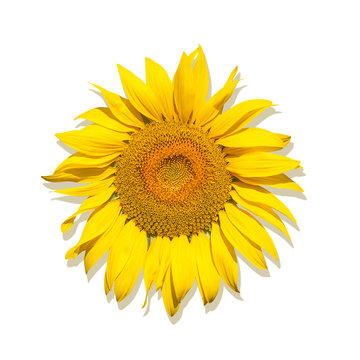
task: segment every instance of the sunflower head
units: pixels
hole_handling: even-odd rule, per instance
[[[105,284],[106,294],[113,288],[118,301],[123,300],[131,291],[142,268],[147,293],[154,284],[161,291],[166,309],[171,316],[175,314],[184,298],[196,279],[204,304],[214,301],[222,280],[237,293],[238,268],[235,248],[255,267],[267,269],[263,249],[277,261],[277,252],[270,236],[258,219],[262,219],[289,236],[278,212],[295,221],[288,208],[263,186],[303,191],[284,173],[299,166],[299,161],[274,153],[289,144],[290,136],[271,132],[263,129],[246,127],[256,116],[273,105],[271,101],[261,99],[244,101],[223,112],[223,106],[231,96],[237,84],[235,67],[222,88],[208,99],[209,77],[204,54],[200,46],[192,53],[182,55],[178,68],[172,80],[161,66],[150,59],[146,59],[146,84],[119,64],[118,68],[127,99],[96,85],[109,106],[90,110],[76,117],[93,122],[84,129],[57,134],[57,138],[77,151],[55,169],[54,174],[43,178],[52,182],[73,181],[84,186],[57,190],[62,194],[87,197],[76,212],[63,222],[61,228],[64,233],[69,230],[80,213],[92,211],[78,243],[66,253],[66,259],[72,259],[85,250],[85,267],[87,272],[108,250]]]
[[[122,205],[123,210],[138,226],[149,234],[155,236],[167,236],[172,238],[181,235],[189,236],[202,230],[210,230],[212,220],[216,221],[218,212],[223,208],[226,201],[230,198],[231,178],[224,156],[220,148],[197,127],[179,122],[161,123],[150,123],[141,131],[132,135],[129,145],[120,156],[116,164],[115,182],[116,192]]]

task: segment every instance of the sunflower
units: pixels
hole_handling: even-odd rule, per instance
[[[235,68],[222,88],[207,100],[209,85],[209,75],[203,50],[200,46],[189,55],[184,52],[172,81],[160,65],[146,57],[146,84],[123,66],[117,65],[127,99],[94,84],[109,106],[91,109],[75,118],[88,120],[92,123],[79,130],[56,134],[58,139],[77,151],[61,163],[52,175],[42,177],[49,182],[76,182],[84,185],[56,191],[65,195],[86,197],[79,209],[61,224],[62,233],[70,230],[79,214],[91,211],[79,242],[66,253],[66,259],[72,259],[85,251],[84,261],[86,273],[108,251],[104,283],[106,294],[113,288],[117,301],[121,301],[131,292],[142,268],[146,290],[145,306],[149,290],[154,284],[161,292],[165,307],[170,317],[176,313],[182,301],[196,280],[204,305],[215,300],[222,279],[233,291],[238,292],[238,267],[235,249],[257,268],[267,269],[263,249],[277,261],[278,255],[272,239],[258,219],[263,219],[290,237],[277,211],[296,222],[288,208],[263,186],[303,191],[300,187],[284,173],[299,166],[300,162],[272,152],[285,148],[291,136],[271,132],[263,129],[246,127],[257,115],[274,105],[271,101],[259,99],[244,101],[223,112],[223,106],[231,96],[238,82]]]

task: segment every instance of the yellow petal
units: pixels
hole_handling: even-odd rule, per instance
[[[110,228],[119,215],[121,207],[120,206],[120,201],[115,200],[106,203],[95,210],[90,216],[85,226],[79,242],[66,253],[65,258],[70,259],[75,258],[78,254],[84,250],[83,245],[93,240],[102,234]]]
[[[84,262],[86,274],[90,270],[105,253],[112,245],[118,238],[119,234],[123,227],[127,216],[124,214],[117,216],[111,227],[103,234],[99,238],[95,239],[93,246],[88,249],[86,249],[86,253],[84,258]]]
[[[233,175],[243,177],[264,177],[268,176],[277,175],[285,172],[297,167],[300,163],[299,161],[280,155],[271,153],[261,152],[252,152],[250,153],[246,153],[238,157],[231,158],[227,158],[228,162],[227,168]]]
[[[209,137],[216,138],[224,136],[228,136],[235,133],[239,131],[250,122],[257,116],[266,109],[274,105],[269,100],[257,99],[242,102],[234,106],[225,112],[214,119],[211,123],[211,128],[209,132]]]
[[[85,112],[76,117],[75,120],[81,118],[79,119],[84,119],[90,121],[107,128],[115,131],[122,132],[133,132],[137,130],[137,127],[127,125],[114,116],[110,109],[106,107],[98,107],[100,108],[95,108]]]
[[[80,206],[77,212],[76,212],[64,221],[61,226],[61,231],[64,233],[68,231],[73,225],[75,219],[78,215],[94,209],[108,201],[109,199],[113,194],[115,190],[115,187],[111,187],[96,195],[88,197],[88,198],[84,200],[82,204]]]
[[[227,81],[222,89],[221,89],[206,102],[200,109],[197,115],[196,120],[196,124],[199,126],[203,126],[213,119],[216,116],[221,113],[224,105],[230,98],[236,86],[239,81],[233,81],[234,78],[237,72],[237,66],[230,75]]]
[[[119,95],[109,91],[97,85],[91,84],[95,87],[101,92],[113,115],[123,123],[126,125],[140,128],[144,128],[145,126],[140,113],[131,106],[131,108],[126,100]]]
[[[180,237],[174,237],[172,240],[172,245],[171,249],[172,253],[171,258],[171,267],[172,275],[176,297],[179,302],[184,298],[187,293],[191,288],[194,282],[195,278],[195,264],[193,251],[188,240],[187,236],[183,235],[178,236]]]
[[[282,134],[276,133],[276,135],[280,137],[284,144],[284,147],[290,142],[291,138],[291,136],[289,135]]]
[[[179,309],[180,303],[177,299],[175,292],[175,290],[172,276],[171,272],[171,268],[168,268],[168,269],[165,275],[163,285],[161,289],[162,296],[165,307],[170,317],[174,316],[178,310]]]
[[[55,169],[54,174],[66,171],[75,169],[90,168],[101,168],[109,165],[114,162],[116,158],[120,155],[120,152],[114,153],[104,156],[98,156],[98,157],[87,155],[77,152],[76,152],[63,161],[59,166]]]
[[[218,292],[220,285],[221,280],[213,262],[210,249],[210,240],[204,233],[200,231],[198,235],[194,234],[193,233],[190,245],[193,247],[196,261],[196,279],[203,301],[204,305],[212,302],[215,298]]]
[[[150,289],[156,282],[159,270],[160,264],[160,254],[161,248],[159,239],[162,237],[156,237],[151,243],[146,255],[144,262],[144,267],[143,271],[146,294],[144,303],[142,307],[146,307],[145,306],[147,302],[148,293]]]
[[[209,87],[209,75],[206,61],[205,56],[203,50],[199,44],[197,55],[193,69],[194,85],[195,89],[193,110],[194,112],[193,118],[195,118],[199,110],[205,103],[207,98]]]
[[[123,87],[126,94],[129,100],[136,109],[141,113],[150,119],[162,122],[163,120],[160,107],[155,95],[149,86],[148,86],[141,80],[131,72],[120,65],[118,65],[118,69]]]
[[[255,266],[261,269],[266,269],[267,267],[263,254],[260,248],[254,243],[244,237],[236,228],[231,222],[225,212],[222,209],[219,213],[220,223],[221,229],[225,236],[228,241],[247,259]]]
[[[133,248],[129,258],[123,269],[117,277],[115,281],[115,285],[114,290],[116,298],[118,302],[122,301],[130,293],[134,286],[141,270],[143,266],[148,246],[147,235],[145,231],[141,231],[136,227],[133,237]]]
[[[50,182],[61,182],[68,181],[82,183],[88,183],[101,180],[106,178],[110,176],[115,173],[117,169],[113,167],[109,167],[105,169],[101,168],[79,169],[69,169],[65,171],[60,171],[55,174],[47,176],[42,176],[43,179]]]
[[[286,175],[284,174],[280,174],[278,175],[263,177],[245,177],[237,176],[239,180],[240,180],[245,183],[253,185],[257,185],[268,186],[278,188],[289,189],[297,191],[303,192],[303,189],[295,182]]]
[[[236,292],[239,292],[237,285],[238,279],[238,265],[236,255],[233,246],[228,242],[217,223],[213,222],[212,224],[211,237],[211,249],[213,261],[216,268],[218,272],[226,284]]]
[[[163,237],[161,241],[161,249],[160,260],[159,271],[157,276],[156,287],[156,291],[157,291],[162,287],[166,272],[167,272],[170,265],[171,257],[171,249],[173,244],[168,237]]]
[[[134,222],[131,220],[129,220],[118,234],[118,238],[115,240],[110,248],[107,263],[104,282],[105,290],[106,294],[110,291],[112,287],[115,280],[122,270],[128,261],[132,251],[134,243],[133,239],[136,233],[137,229]]]
[[[237,193],[237,192],[232,190],[230,193],[231,196],[237,203],[257,216],[268,222],[277,228],[282,232],[290,239],[290,236],[285,226],[278,215],[269,207],[265,205],[258,206],[257,204],[246,201],[241,198]]]
[[[252,241],[269,253],[275,260],[278,260],[278,255],[274,244],[271,238],[267,232],[259,222],[252,216],[247,212],[230,203],[225,203],[225,211],[233,225],[248,239]]]
[[[88,185],[75,187],[73,188],[68,188],[54,191],[61,194],[63,194],[73,196],[93,196],[104,191],[112,185],[115,177],[111,177],[111,178],[103,180],[98,181]]]
[[[259,143],[257,146],[251,147],[224,147],[223,152],[232,156],[240,156],[244,154],[245,152],[254,151],[265,151],[267,152],[272,151],[276,151],[284,148],[289,143],[291,139],[290,135],[279,134],[275,133],[270,133],[277,137],[281,140],[281,146],[277,146],[280,145],[274,146],[270,146],[270,142],[273,142],[273,145],[275,145],[276,140],[272,140],[268,139],[267,141],[267,145]],[[253,129],[258,129],[256,128],[248,128],[250,129],[246,129],[240,130],[239,134],[243,131]],[[239,135],[238,134],[234,135],[230,135],[233,136]],[[258,130],[262,130],[264,129],[260,129]],[[295,168],[299,168],[299,165],[298,167]]]
[[[217,140],[216,143],[220,145],[225,146],[232,148],[240,148],[240,150],[247,149],[251,149],[258,148],[255,150],[259,151],[258,147],[259,148],[263,149],[270,149],[266,151],[274,151],[282,149],[285,145],[281,138],[276,134],[270,131],[264,129],[258,128],[248,128],[244,129],[237,133],[229,136],[223,137]]]
[[[192,59],[184,53],[183,53],[177,70],[174,76],[173,82],[174,90],[174,99],[177,111],[179,117],[182,122],[188,122],[193,111],[194,100],[195,94],[195,90],[194,75],[192,69]]]
[[[273,194],[269,191],[259,186],[252,185],[241,182],[237,182],[232,184],[233,188],[235,189],[239,196],[248,202],[256,203],[258,205],[265,205],[274,209],[280,212],[296,223],[296,220],[288,208]]]
[[[146,305],[148,293],[150,289],[156,282],[158,278],[161,264],[169,259],[169,243],[168,239],[158,236],[153,240],[147,253],[145,258],[143,271],[144,275],[144,280],[146,291],[146,297],[144,302],[143,307]],[[163,270],[165,275],[168,266],[165,267],[167,268]]]
[[[169,77],[164,68],[152,60],[148,58],[145,59],[146,73],[146,82],[156,96],[162,111],[162,113],[167,120],[172,120],[174,115],[173,94],[173,86]]]
[[[96,156],[107,155],[120,152],[127,145],[122,141],[131,139],[128,133],[121,133],[110,130],[98,125],[92,124],[80,130],[75,130],[56,134],[56,137],[65,144],[82,153],[92,156]]]

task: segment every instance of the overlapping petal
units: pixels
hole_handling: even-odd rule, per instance
[[[233,225],[248,239],[252,241],[269,253],[275,260],[278,260],[277,252],[274,244],[271,238],[267,232],[259,222],[252,216],[247,212],[241,209],[230,203],[226,203],[225,206],[225,211]]]
[[[265,261],[264,256],[259,246],[249,240],[250,239],[245,238],[231,222],[226,212],[222,210],[219,213],[220,223],[220,227],[226,238],[247,260],[257,267],[261,269],[268,269]]]
[[[226,284],[236,292],[239,292],[237,284],[238,282],[238,266],[236,254],[232,245],[228,241],[222,232],[219,225],[215,222],[212,223],[211,238],[211,249],[212,257],[215,266],[218,272]]]
[[[120,152],[127,145],[122,141],[131,139],[130,138],[129,134],[116,132],[93,123],[80,130],[74,130],[56,134],[56,137],[65,144],[82,153],[87,155],[94,156],[108,155]]]
[[[303,189],[294,181],[286,175],[284,174],[279,174],[277,175],[261,177],[245,177],[237,176],[238,179],[245,183],[253,185],[257,185],[273,187],[278,188],[294,190],[296,191],[303,192]]]
[[[174,95],[174,100],[176,108],[180,121],[185,122],[185,123],[189,121],[193,111],[195,96],[195,85],[194,74],[192,70],[192,58],[183,53],[178,67],[173,79]]]
[[[217,138],[231,135],[238,132],[242,129],[248,124],[257,116],[262,112],[273,105],[271,101],[262,99],[255,99],[253,100],[248,100],[240,103],[234,106],[225,112],[215,118],[209,125],[211,127],[209,133],[209,137],[213,138]]]
[[[194,282],[195,278],[195,260],[194,251],[189,242],[188,238],[184,235],[181,235],[172,239],[172,245],[171,250],[172,254],[171,259],[171,269],[172,275],[176,298],[180,302],[191,288]]]
[[[85,226],[79,242],[66,253],[65,258],[70,259],[74,258],[83,251],[86,250],[83,246],[94,240],[99,236],[105,233],[119,217],[121,207],[119,201],[115,200],[108,202],[104,205],[99,206],[90,216]]]
[[[138,128],[134,126],[128,125],[124,122],[121,122],[118,118],[114,116],[109,107],[99,107],[87,111],[79,115],[74,119],[84,119],[92,122],[112,130],[120,132],[135,132]]]
[[[131,72],[122,66],[118,64],[118,69],[123,87],[126,94],[128,98],[131,103],[140,113],[144,115],[150,119],[157,121],[163,121],[160,108],[159,103],[152,89],[148,86],[140,79]]]
[[[142,118],[140,113],[133,106],[128,99],[123,98],[119,95],[109,91],[97,85],[91,84],[95,87],[100,91],[109,107],[112,114],[119,120],[126,125],[139,128],[143,128],[145,125]]]
[[[121,215],[117,215],[113,223],[104,234],[100,235],[95,241],[88,241],[92,245],[85,249],[86,251],[84,259],[85,270],[87,274],[92,267],[93,267],[112,245],[116,241],[119,239],[119,234],[123,227],[127,218],[127,215],[123,214]],[[80,249],[83,249],[83,244]]]
[[[169,121],[173,120],[174,114],[173,85],[167,73],[163,67],[149,58],[145,58],[146,74],[146,83],[151,89],[156,97],[160,107],[162,113],[165,118]]]
[[[114,162],[116,158],[120,155],[120,152],[114,152],[108,155],[100,156],[92,156],[78,152],[76,152],[63,161],[59,166],[55,169],[54,174],[58,174],[61,172],[66,172],[70,170],[75,170],[86,171],[85,168],[103,168],[109,165]]]
[[[296,223],[296,220],[288,208],[274,195],[269,191],[259,186],[247,184],[242,182],[234,182],[231,186],[235,189],[239,196],[248,202],[257,204],[258,205],[264,205],[268,207],[272,208],[280,212]]]
[[[236,176],[245,177],[266,177],[280,174],[295,168],[300,164],[300,161],[294,160],[284,156],[276,154],[263,152],[249,152],[251,153],[246,153],[238,157],[233,157],[227,158],[229,163],[227,169]]]
[[[268,148],[272,151],[282,149],[285,145],[281,137],[274,133],[270,131],[264,129],[256,128],[248,128],[241,130],[236,134],[220,138],[217,142],[217,144],[227,147],[235,148],[240,150],[244,150],[258,148]]]
[[[290,239],[290,236],[285,226],[278,215],[269,207],[262,205],[260,206],[254,203],[249,202],[244,200],[238,195],[236,191],[231,191],[230,194],[234,201],[243,207],[264,220],[268,222],[277,228]]]
[[[73,188],[69,188],[58,190],[55,191],[55,192],[66,195],[73,196],[93,196],[98,194],[104,191],[110,187],[113,183],[114,182],[114,178],[112,175],[112,177],[102,180],[83,186],[78,186]]]
[[[91,196],[84,200],[77,211],[63,222],[61,226],[61,231],[64,233],[68,231],[73,225],[75,218],[80,214],[87,212],[96,208],[107,202],[113,194],[115,190],[115,188],[113,187],[109,187],[104,191],[93,196]]]
[[[143,307],[146,305],[148,293],[151,288],[157,281],[161,288],[163,281],[164,277],[169,265],[170,255],[170,241],[167,237],[163,237],[157,236],[152,242],[147,253],[145,258],[143,271],[144,275],[144,280],[146,291],[146,296],[145,301]]]
[[[219,114],[221,113],[224,105],[230,98],[239,80],[234,80],[238,69],[237,66],[232,72],[224,86],[216,93],[200,108],[195,120],[198,126],[203,126],[207,124]]]
[[[68,169],[65,171],[59,171],[51,175],[46,176],[42,176],[43,179],[50,182],[66,182],[66,181],[82,183],[89,183],[101,180],[106,178],[112,175],[116,172],[116,167],[109,167],[107,168],[84,168]]]
[[[215,298],[219,290],[220,284],[220,277],[216,269],[211,256],[210,244],[210,240],[202,231],[198,235],[194,234],[191,240],[191,246],[193,246],[196,265],[196,279],[203,301],[204,305],[212,302]]]
[[[117,276],[115,282],[114,290],[117,301],[119,302],[129,295],[135,284],[141,270],[143,266],[147,250],[148,245],[146,231],[140,231],[137,227],[133,235],[133,239],[132,250],[128,259],[126,263],[123,268]]]

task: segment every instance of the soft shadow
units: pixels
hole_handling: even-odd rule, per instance
[[[234,90],[231,97],[230,98],[225,104],[223,108],[223,112],[224,112],[230,109],[234,104],[241,90],[245,88],[248,85],[243,85],[242,87],[236,88]]]
[[[181,319],[184,309],[192,298],[193,298],[194,294],[195,294],[198,287],[196,282],[194,282],[193,286],[182,301],[179,308],[178,312],[173,316],[172,317],[167,314],[169,321],[174,325]]]
[[[98,95],[103,101],[105,106],[106,105],[107,107],[107,104],[105,100],[105,99],[100,91],[90,88],[89,90],[95,94]]]
[[[125,299],[118,303],[118,308],[121,310],[125,309],[133,300],[135,297],[139,289],[143,279],[143,272],[142,269],[133,288],[130,293]]]
[[[280,111],[276,111],[273,107],[270,107],[255,117],[255,119],[250,122],[245,128],[248,127],[255,127],[257,126],[272,115],[281,113]]]
[[[107,300],[108,304],[109,303],[113,300],[115,295],[114,292],[114,285],[111,290],[110,290],[106,296]]]
[[[58,139],[57,143],[60,147],[70,154],[72,155],[73,154],[77,151],[73,149],[65,144],[59,140]]]
[[[134,286],[130,293],[127,296],[127,297],[120,302],[117,303],[118,309],[121,310],[125,309],[133,300],[135,297],[139,289],[143,279],[143,271],[141,270]],[[109,304],[114,298],[116,301],[116,297],[114,291],[115,283],[112,288],[106,296],[107,300]],[[104,264],[101,264],[97,271],[101,268]],[[104,262],[105,263],[106,263],[106,257]]]
[[[85,196],[76,196],[64,195],[66,196],[62,196],[55,198],[50,199],[53,201],[60,201],[75,204],[82,204],[87,197]]]
[[[51,193],[56,191],[75,187],[79,187],[84,186],[84,183],[79,183],[71,182],[67,181],[69,182],[65,182],[47,183],[43,183],[44,186],[49,189]],[[53,200],[57,198],[52,199]]]
[[[204,306],[206,314],[210,312],[215,310],[218,306],[222,298],[224,289],[224,284],[225,283],[221,282],[219,290],[217,295],[214,300],[210,303],[209,303]]]
[[[270,230],[275,233],[284,240],[293,248],[294,248],[294,246],[291,240],[281,231],[277,228],[271,224],[267,222],[261,218],[253,214],[252,214],[261,224],[264,228],[268,228]],[[299,229],[297,225],[294,226],[298,231]]]
[[[280,258],[278,255],[278,260],[277,260],[268,253],[267,253],[263,248],[262,251],[266,259],[270,260],[272,263],[280,269],[281,267]]]
[[[294,147],[294,143],[290,142],[291,143],[288,143],[286,147],[280,150],[274,151],[274,153],[279,155],[286,156],[292,151]]]
[[[213,301],[214,302],[209,303],[205,305],[205,312],[206,314],[210,312],[215,310],[218,306],[221,300],[223,295],[224,290],[225,286],[227,290],[235,299],[242,301],[243,301],[243,298],[242,298],[240,293],[234,291],[223,282],[221,282],[218,294],[217,295]]]
[[[274,194],[275,195],[293,197],[295,197],[299,199],[306,200],[307,198],[304,194],[304,193],[294,190],[290,189],[285,189],[266,186],[263,187],[268,190]],[[287,172],[286,171],[286,175],[291,178],[298,177],[302,177],[306,175],[303,169],[293,169]]]
[[[73,259],[69,259],[67,262],[67,267],[75,267],[77,266],[84,260],[85,252],[81,252],[83,253],[80,253],[77,257]]]
[[[155,285],[151,287],[148,293],[147,302],[145,310],[143,316],[147,316],[150,311],[151,301],[156,292],[156,285]]]
[[[263,187],[270,191],[275,195],[284,196],[295,197],[299,199],[306,200],[307,198],[304,194],[304,193],[296,191],[296,190],[289,189],[285,189],[270,187],[265,186]]]
[[[269,273],[268,269],[260,269],[255,266],[250,262],[240,253],[236,250],[237,257],[241,259],[244,262],[255,272],[259,275],[263,277],[270,277],[270,273]]]
[[[209,82],[208,91],[206,101],[208,101],[212,94],[212,81],[211,79],[209,66],[206,57],[205,59],[207,67]]]
[[[105,265],[107,261],[108,251],[106,251],[104,255],[100,258],[88,272],[87,275],[88,282],[92,281],[91,280],[98,271]]]
[[[67,232],[63,233],[63,240],[67,241],[71,239],[75,234],[80,223],[85,222],[87,221],[91,213],[89,212],[81,214],[74,222],[73,225]]]
[[[83,127],[93,124],[94,123],[88,120],[84,120],[80,122],[80,123],[76,125],[76,128]]]

